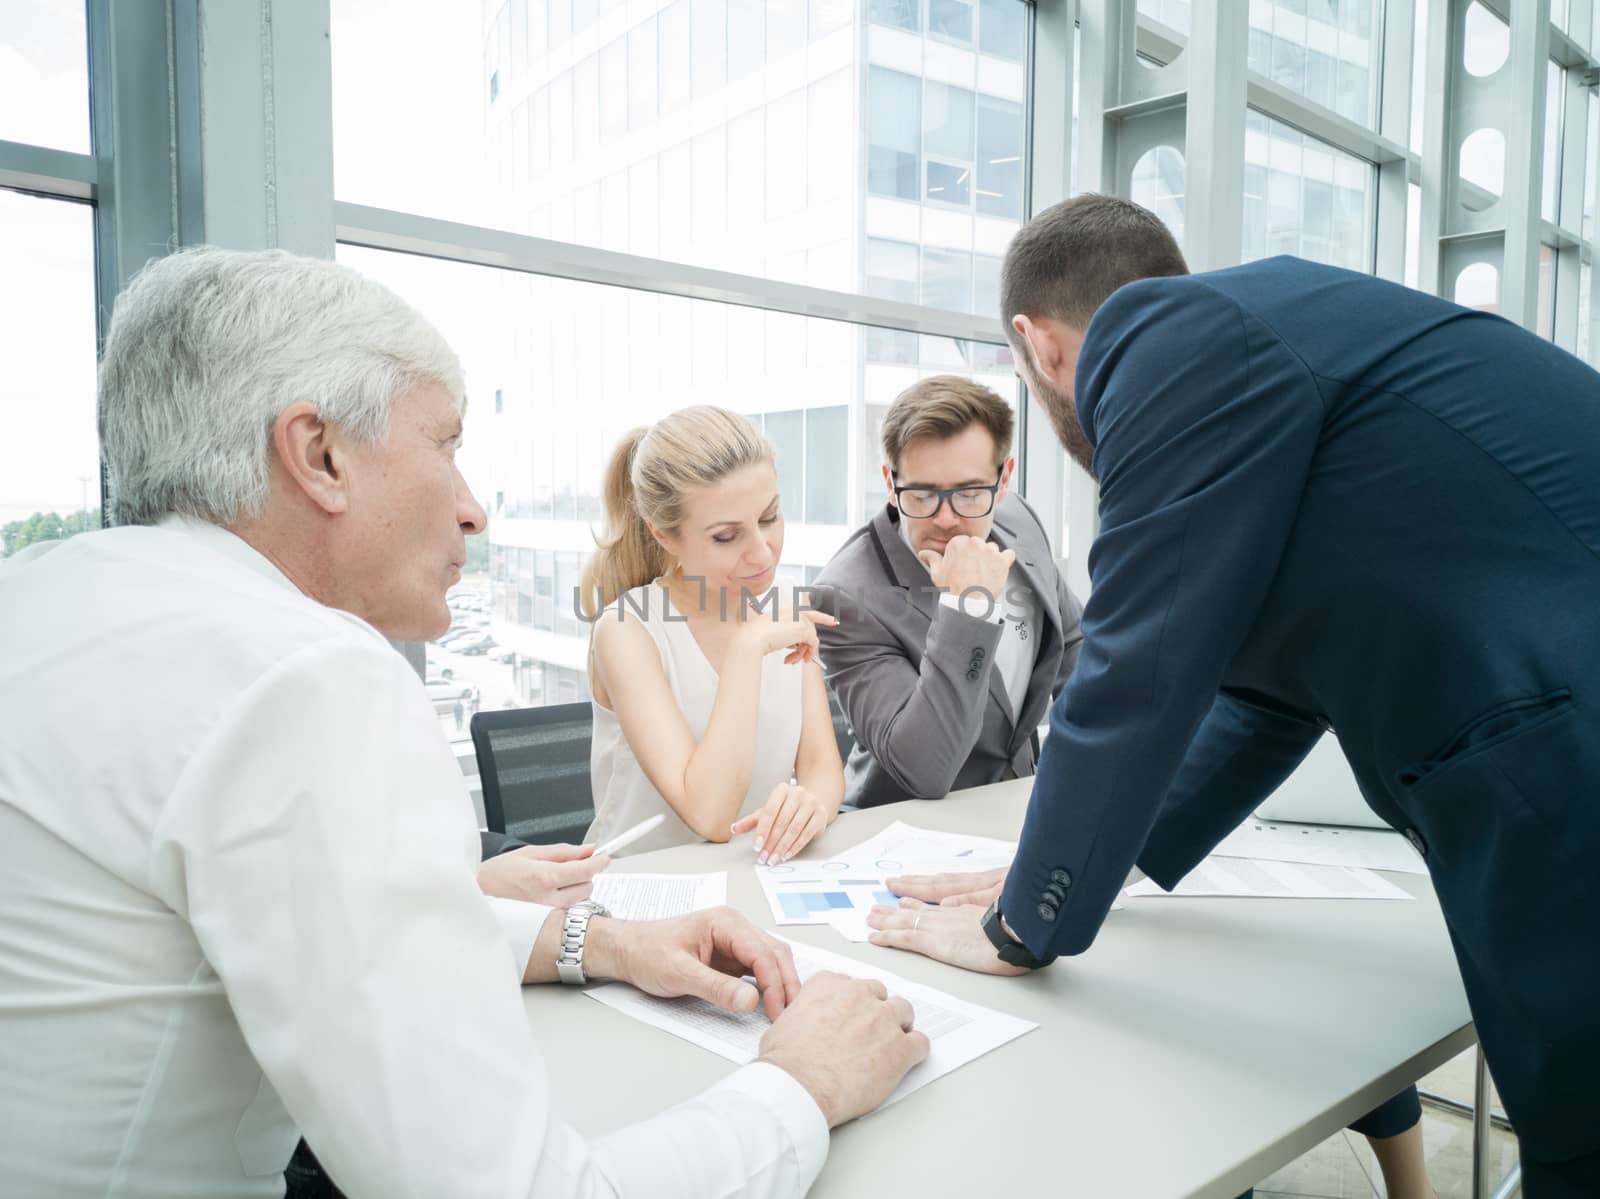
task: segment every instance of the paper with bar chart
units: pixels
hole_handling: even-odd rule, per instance
[[[916,1026],[930,1038],[930,1056],[906,1076],[884,1106],[1037,1027],[1037,1024],[956,997],[855,960],[789,941],[802,982],[821,970],[881,981],[890,993],[905,998],[914,1008]],[[760,1041],[770,1023],[761,1007],[750,1013],[731,1013],[697,998],[659,999],[620,982],[590,988],[586,993],[594,1000],[742,1065],[758,1058]]]
[[[754,868],[776,923],[783,925],[818,925],[860,921],[874,905],[895,906],[899,899],[885,886],[885,879],[903,875],[985,870],[1009,865],[1015,853],[1016,843],[982,837],[921,829],[896,821],[873,837],[845,851],[829,856],[820,856]]]

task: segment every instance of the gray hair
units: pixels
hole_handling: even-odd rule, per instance
[[[426,382],[444,386],[464,412],[464,385],[459,360],[438,331],[392,291],[343,265],[280,251],[243,252],[201,247],[159,258],[142,269],[117,300],[100,367],[98,390],[99,429],[109,477],[114,523],[143,525],[175,512],[227,525],[260,515],[268,496],[272,425],[282,410],[299,401],[311,402],[322,418],[370,446],[386,440],[393,401]]]

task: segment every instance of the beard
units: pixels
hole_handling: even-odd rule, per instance
[[[1060,443],[1085,472],[1094,477],[1093,462],[1094,448],[1087,437],[1080,422],[1074,399],[1038,377],[1037,371],[1027,370],[1025,382],[1048,416]]]

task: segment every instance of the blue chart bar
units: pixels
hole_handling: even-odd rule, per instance
[[[888,891],[880,891],[875,893],[874,898],[876,903],[881,905],[894,907],[899,905],[899,897],[893,893]]]
[[[850,909],[853,905],[847,893],[840,891],[785,892],[778,897],[786,918],[802,919],[817,913],[837,909]]]

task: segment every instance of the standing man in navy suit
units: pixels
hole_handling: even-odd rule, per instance
[[[1600,1192],[1600,956],[1594,933],[1600,898],[1600,373],[1508,321],[1363,275],[1284,257],[1191,277],[1167,230],[1143,208],[1092,194],[1051,208],[1018,233],[1004,263],[1001,300],[1021,373],[1072,455],[1098,478],[1101,508],[1079,666],[1055,705],[1016,859],[1005,878],[902,881],[901,892],[927,901],[986,882],[992,903],[921,912],[877,909],[875,940],[994,973],[1018,971],[1086,950],[1132,867],[1170,889],[1286,776],[1324,732],[1334,731],[1370,805],[1424,855],[1448,925],[1481,1041],[1522,1148],[1524,1193],[1533,1199]]]

